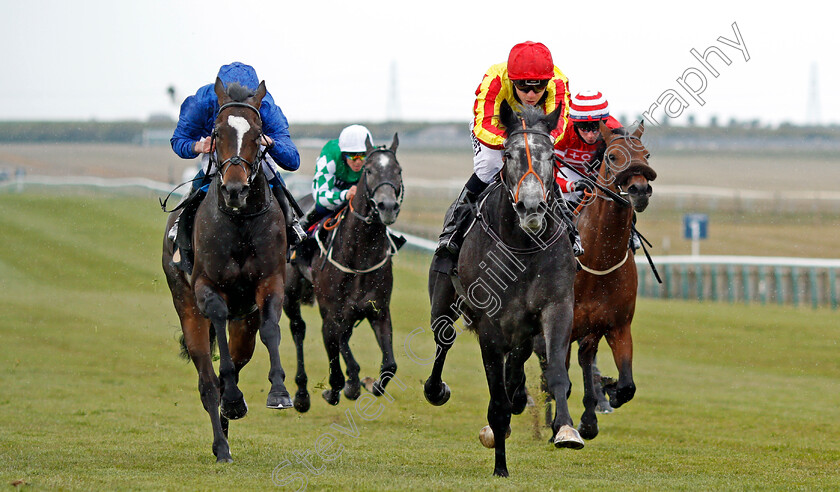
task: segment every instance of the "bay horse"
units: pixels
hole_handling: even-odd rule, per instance
[[[331,405],[338,405],[342,389],[349,400],[359,398],[362,382],[373,395],[380,396],[397,369],[392,343],[392,327],[390,304],[393,285],[392,257],[398,250],[387,228],[397,220],[404,193],[401,167],[396,156],[399,141],[396,133],[390,147],[373,147],[368,138],[365,165],[357,185],[357,191],[344,210],[318,228],[314,233],[319,249],[312,258],[311,283],[298,268],[290,268],[283,307],[288,318],[297,353],[297,371],[295,380],[298,387],[294,400],[295,409],[305,413],[310,407],[303,353],[306,326],[300,311],[300,303],[313,304],[316,299],[322,320],[322,334],[329,364],[329,388],[322,392],[322,397]],[[382,353],[379,378],[359,380],[360,366],[350,350],[349,341],[354,328],[365,319],[370,323]],[[347,379],[342,374],[339,355],[345,359]]]
[[[271,383],[266,405],[273,409],[291,408],[292,403],[284,384],[285,375],[279,357],[280,332],[278,323],[284,294],[286,237],[284,215],[272,194],[261,167],[263,153],[260,149],[262,126],[259,109],[266,90],[264,80],[254,92],[233,82],[226,88],[218,77],[214,88],[220,107],[212,136],[217,154],[210,156],[216,168],[206,197],[197,210],[193,235],[195,257],[193,274],[187,275],[172,264],[174,243],[165,234],[162,259],[163,267],[182,329],[182,353],[192,360],[198,373],[201,402],[210,417],[213,430],[213,452],[219,462],[232,462],[227,436],[229,421],[244,417],[248,411],[244,396],[237,386],[240,371],[253,356],[256,332],[269,352],[270,366],[268,378]],[[217,344],[219,351],[219,374],[217,378],[213,365],[213,344]],[[171,213],[165,230],[170,229],[179,213]]]
[[[635,212],[640,213],[646,209],[653,191],[650,183],[658,176],[648,162],[650,155],[641,140],[645,127],[641,122],[632,134],[614,133],[602,122],[599,128],[605,144],[602,161],[594,180],[612,194],[596,187],[594,195],[587,195],[582,202],[577,222],[585,252],[578,260],[581,266],[575,278],[574,329],[571,337],[579,343],[578,360],[583,372],[584,409],[579,428],[582,437],[593,440],[598,434],[596,407],[603,395],[596,382],[594,361],[601,338],[605,337],[611,349],[619,375],[618,381],[603,386],[609,398],[608,407],[618,408],[633,398],[636,388],[632,374],[633,348],[631,330],[635,309],[638,279],[634,256],[629,247]],[[537,339],[535,347],[541,366],[545,367],[545,348]]]
[[[521,413],[527,404],[524,363],[531,356],[534,336],[544,337],[548,355],[545,375],[551,392],[558,402],[553,425],[554,445],[558,447],[580,449],[584,444],[575,428],[565,403],[571,384],[565,364],[572,333],[574,258],[557,199],[552,190],[554,151],[550,131],[557,127],[560,108],[545,116],[539,108],[524,106],[521,113],[516,113],[503,101],[500,110],[500,121],[509,130],[504,146],[504,162],[499,181],[489,187],[480,198],[475,221],[467,233],[452,277],[435,258],[430,269],[429,288],[432,327],[436,345],[436,355],[431,373],[424,386],[424,396],[432,405],[442,405],[450,398],[450,388],[441,378],[447,352],[454,342],[456,321],[461,317],[468,328],[477,333],[490,395],[487,417],[489,426],[481,430],[479,437],[484,446],[495,448],[494,476],[508,477],[505,446],[511,415]]]

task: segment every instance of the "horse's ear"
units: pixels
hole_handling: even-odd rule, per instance
[[[226,97],[227,99],[227,94],[223,83],[219,77],[217,77],[215,83],[214,88],[220,107],[223,103],[222,102]]]
[[[517,126],[516,118],[513,110],[507,101],[503,100],[500,106],[499,113],[500,123],[507,128],[513,128]]]
[[[366,152],[369,154],[374,148],[370,139],[370,136],[366,136],[365,141],[366,148]]]
[[[558,122],[559,122],[560,114],[562,107],[558,106],[556,109],[547,115],[546,120],[548,127],[549,132],[550,132],[557,128]]]
[[[267,91],[264,79],[259,85],[254,96],[253,95],[254,106],[259,109],[262,100],[266,94]]]
[[[639,138],[643,135],[644,131],[644,122],[642,119],[633,134],[634,137]]]
[[[600,120],[599,125],[599,130],[602,136],[604,141],[608,144],[612,138],[613,134],[611,129],[605,124],[605,120]]]
[[[396,153],[397,148],[399,144],[398,133],[395,133],[390,149],[391,152]]]

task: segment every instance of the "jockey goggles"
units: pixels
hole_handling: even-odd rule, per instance
[[[546,79],[542,80],[513,80],[512,82],[515,87],[520,90],[526,94],[532,90],[536,93],[538,93],[546,89],[549,82],[549,80]]]
[[[579,131],[586,132],[594,132],[599,130],[600,121],[587,121],[583,122],[575,122],[574,125]]]
[[[364,152],[353,153],[349,152],[345,152],[344,155],[351,160],[360,160],[364,161],[366,157],[366,153]]]

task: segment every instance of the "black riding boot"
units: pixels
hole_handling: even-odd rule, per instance
[[[629,243],[629,247],[631,251],[635,254],[638,249],[642,247],[641,240],[638,234],[635,229],[636,219],[636,214],[637,213],[633,212],[631,229],[631,233]]]
[[[272,191],[279,204],[282,211],[285,217],[285,221],[287,226],[287,241],[289,247],[295,246],[306,239],[306,234],[299,222],[296,212],[289,202],[283,185],[278,178],[271,181],[272,187]]]
[[[477,176],[473,174],[455,201],[449,208],[446,214],[444,224],[435,253],[436,256],[445,256],[450,255],[454,258],[457,258],[462,245],[468,224],[473,218],[473,207],[478,196],[488,185],[482,182]]]
[[[188,197],[185,205],[175,224],[176,234],[174,242],[177,249],[172,259],[174,266],[188,274],[192,274],[193,266],[192,233],[193,233],[195,216],[198,209],[207,192],[200,189],[194,191],[192,196]]]

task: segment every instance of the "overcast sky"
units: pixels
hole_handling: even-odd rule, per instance
[[[683,124],[692,113],[701,124],[715,114],[720,121],[754,119],[776,124],[783,121],[807,122],[812,67],[816,66],[820,123],[840,122],[840,79],[834,15],[804,2],[798,4],[720,1],[687,2],[439,1],[250,1],[246,0],[40,1],[1,0],[0,42],[3,71],[0,77],[0,120],[89,120],[146,119],[151,113],[167,113],[175,117],[181,100],[202,85],[212,82],[220,65],[236,60],[253,65],[291,122],[383,121],[388,113],[391,65],[396,64],[399,115],[405,120],[467,121],[471,115],[475,89],[488,66],[505,60],[512,45],[525,40],[541,41],[551,49],[556,65],[568,76],[572,93],[589,88],[600,89],[609,99],[613,114],[634,117],[646,110],[671,88],[689,103],[681,116],[670,121]],[[693,67],[707,79],[702,105],[686,93],[676,80]],[[732,62],[728,66],[713,54],[709,60],[720,75],[715,79],[690,52],[692,48],[701,53],[716,45]],[[717,40],[721,36],[736,42],[732,24],[736,22],[750,60],[740,51]],[[171,85],[177,89],[177,104],[172,104],[165,89]],[[695,73],[686,82],[697,88],[702,82]]]

